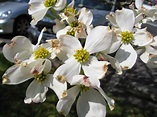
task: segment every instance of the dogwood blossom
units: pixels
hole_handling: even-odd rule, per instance
[[[38,21],[40,21],[46,14],[49,9],[52,8],[58,11],[62,10],[62,8],[63,10],[66,4],[67,0],[30,0],[29,3],[30,6],[28,11],[31,16],[32,16],[33,20],[31,22],[32,25],[36,25]]]
[[[101,26],[99,26],[92,29],[92,30],[87,37],[86,40],[84,47],[83,47],[78,39],[72,36],[68,35],[63,35],[59,37],[63,49],[67,54],[68,59],[67,59],[63,65],[62,65],[55,71],[54,76],[54,77],[61,76],[59,75],[66,77],[65,79],[70,83],[73,75],[77,75],[80,73],[81,69],[82,68],[85,73],[88,74],[92,73],[95,69],[97,77],[98,78],[103,78],[105,72],[104,71],[104,66],[108,65],[108,63],[106,61],[99,61],[95,58],[97,57],[92,56],[91,54],[102,51],[108,48],[110,45],[112,41],[112,34],[113,36],[112,30],[109,29],[109,27]],[[99,34],[98,33],[100,34],[96,36],[95,34]],[[100,62],[102,63],[100,64],[99,62]],[[97,72],[98,71],[100,72]]]
[[[113,27],[117,36],[117,40],[118,39],[120,43],[114,45],[119,46],[114,48],[116,48],[120,47],[116,53],[115,58],[119,61],[121,66],[122,66],[122,69],[128,69],[132,68],[135,63],[137,58],[137,54],[134,48],[134,46],[143,46],[147,45],[153,41],[153,39],[150,33],[145,30],[147,29],[140,29],[134,28],[136,18],[135,20],[135,16],[134,13],[132,10],[123,8],[122,10],[118,10],[114,13],[113,13],[114,15],[111,14],[106,17],[111,21],[111,23],[115,27]],[[125,25],[124,23],[125,21]]]
[[[23,36],[16,36],[12,39],[10,44],[6,44],[3,46],[3,50],[2,50],[5,57],[5,58],[11,62],[15,63],[19,63],[24,60],[30,59],[31,61],[36,59],[37,58],[37,54],[35,54],[35,52],[37,49],[38,48],[40,52],[41,47],[40,49],[41,45],[40,47],[39,44],[41,40],[43,33],[45,30],[45,29],[44,27],[40,34],[38,40],[38,41],[36,45],[33,45],[27,37]],[[49,53],[48,50],[44,49],[47,50],[44,52]]]
[[[68,22],[69,24],[69,25],[57,32],[56,36],[59,37],[61,35],[68,34],[76,37],[77,38],[86,38],[87,34],[88,31],[93,19],[93,15],[90,10],[85,9],[87,8],[82,8],[80,11],[80,13],[78,17],[78,20],[74,15],[73,18],[71,18],[73,16],[66,16],[72,19]]]
[[[93,75],[89,77],[84,75],[77,75],[72,78],[71,86],[72,85],[76,85],[67,90],[67,96],[63,98],[60,99],[57,104],[57,110],[62,114],[66,116],[69,112],[71,108],[72,105],[76,99],[76,98],[80,91],[80,94],[76,104],[78,117],[87,117],[94,116],[105,117],[106,115],[106,104],[105,99],[109,105],[110,109],[113,110],[114,108],[114,100],[108,97],[100,87],[100,83],[98,79],[94,77],[93,76]]]

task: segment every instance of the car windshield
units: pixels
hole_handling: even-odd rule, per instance
[[[75,0],[75,7],[85,7],[89,9],[93,9],[104,10],[110,11],[112,7],[110,6],[112,5],[108,5],[97,0]],[[69,3],[71,0],[68,0]]]

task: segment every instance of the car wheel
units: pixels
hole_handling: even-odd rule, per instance
[[[14,27],[14,34],[17,35],[22,35],[27,36],[28,32],[29,31],[27,31],[30,25],[30,19],[29,18],[19,17],[19,18],[15,20]]]

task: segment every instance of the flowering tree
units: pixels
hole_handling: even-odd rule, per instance
[[[19,84],[29,79],[33,78],[33,80],[26,90],[26,95],[24,102],[29,104],[43,102],[46,100],[46,94],[48,89],[52,89],[58,98],[58,102],[56,106],[57,111],[65,116],[69,113],[73,103],[77,100],[76,106],[78,117],[106,117],[106,109],[107,103],[111,111],[113,110],[115,101],[112,98],[108,97],[102,89],[100,79],[104,79],[110,64],[120,76],[124,71],[132,68],[136,62],[138,55],[148,67],[155,68],[157,67],[157,37],[153,37],[145,28],[141,28],[141,24],[150,20],[153,21],[157,19],[157,10],[156,6],[152,6],[151,9],[146,9],[143,5],[144,0],[135,0],[135,4],[131,3],[130,8],[123,8],[107,15],[106,17],[110,22],[112,26],[98,26],[94,27],[92,24],[93,16],[92,12],[86,8],[77,9],[74,7],[75,1],[73,0],[68,4],[66,0],[30,0],[29,3],[30,7],[29,10],[29,14],[32,15],[31,25],[36,25],[46,14],[48,10],[55,11],[53,15],[57,17],[55,20],[56,24],[53,28],[54,32],[56,32],[56,39],[50,39],[45,42],[47,43],[40,43],[43,33],[46,29],[44,27],[39,36],[37,44],[33,45],[25,36],[17,36],[12,39],[10,44],[3,45],[3,53],[6,59],[14,63],[14,65],[7,69],[2,78],[3,84],[7,84],[14,85]],[[53,66],[53,60],[58,59],[61,64],[59,67]]]

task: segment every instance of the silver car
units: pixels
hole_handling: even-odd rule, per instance
[[[29,6],[28,4],[29,0],[5,0],[5,2],[0,2],[0,34],[15,33],[13,34],[20,35],[25,35],[27,34],[27,30],[30,25],[31,17],[32,16],[28,15],[28,10]]]

